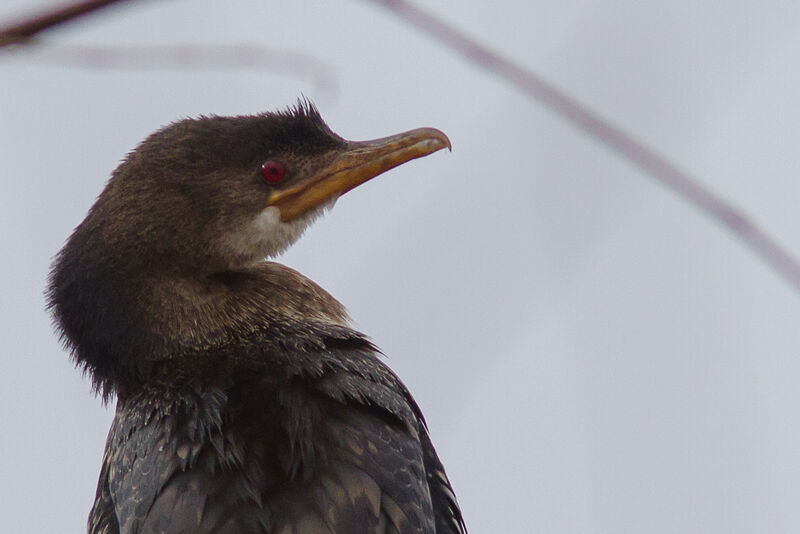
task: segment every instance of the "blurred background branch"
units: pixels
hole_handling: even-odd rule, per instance
[[[405,0],[368,0],[388,10],[477,66],[505,80],[556,113],[562,118],[643,170],[658,182],[701,210],[738,238],[800,293],[800,265],[794,257],[758,226],[742,211],[729,203],[667,159],[619,127],[610,122],[540,76],[511,59],[502,56],[443,20]]]
[[[323,61],[304,53],[286,50],[278,50],[251,44],[215,45],[139,45],[126,46],[112,45],[73,45],[45,42],[28,52],[33,60],[51,65],[101,69],[127,69],[131,70],[166,69],[173,71],[188,70],[247,70],[296,76],[309,80],[317,91],[335,97],[338,92],[337,74],[332,67]]]

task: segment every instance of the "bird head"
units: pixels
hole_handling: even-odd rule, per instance
[[[102,216],[104,241],[122,244],[123,255],[138,258],[149,255],[155,263],[177,270],[216,272],[241,269],[279,253],[296,241],[310,224],[341,195],[393,167],[450,146],[448,138],[439,130],[423,128],[376,140],[358,142],[346,141],[331,131],[312,104],[302,103],[285,112],[238,117],[206,117],[178,121],[150,135],[116,170],[93,210]]]

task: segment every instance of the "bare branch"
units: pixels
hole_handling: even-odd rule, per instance
[[[109,5],[122,2],[128,0],[87,0],[55,8],[18,22],[0,28],[0,47],[21,43],[41,32],[50,28],[64,23]]]
[[[658,182],[698,208],[731,232],[800,293],[800,264],[770,236],[758,227],[744,212],[730,204],[664,157],[533,72],[491,50],[441,19],[404,0],[370,0],[389,10],[478,66],[506,80],[596,140],[610,148],[643,170]]]

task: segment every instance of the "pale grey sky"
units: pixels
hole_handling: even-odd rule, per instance
[[[118,161],[149,132],[183,115],[252,113],[284,107],[303,94],[314,100],[333,129],[348,139],[374,138],[421,126],[437,126],[450,136],[454,149],[402,167],[349,194],[281,260],[320,283],[347,306],[359,327],[375,339],[422,407],[473,534],[508,532],[600,533],[792,533],[800,531],[800,297],[721,229],[631,167],[498,80],[490,78],[366,1],[132,2],[47,36],[54,44],[254,44],[308,54],[330,66],[339,88],[320,87],[306,76],[264,71],[89,70],[52,65],[48,50],[0,54],[0,170],[3,176],[0,247],[5,258],[0,319],[6,354],[0,361],[0,511],[4,532],[84,532],[112,410],[101,405],[54,339],[42,295],[50,259],[82,218]],[[646,141],[746,211],[790,249],[800,255],[800,149],[800,36],[800,4],[795,2],[623,1],[608,0],[476,2],[441,1],[420,3],[541,74]],[[5,0],[0,19],[48,1]]]

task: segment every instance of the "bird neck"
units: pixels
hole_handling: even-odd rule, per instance
[[[262,262],[241,270],[212,273],[192,273],[153,268],[153,262],[120,251],[117,255],[107,247],[97,247],[75,234],[57,259],[51,275],[49,298],[63,341],[72,351],[74,360],[91,375],[96,388],[104,397],[133,390],[146,383],[158,369],[192,357],[191,365],[205,365],[200,359],[218,359],[220,354],[236,354],[235,346],[253,344],[257,338],[263,340],[265,331],[280,331],[280,326],[308,322],[314,322],[346,327],[348,318],[344,307],[322,288],[296,271],[275,262]]]

